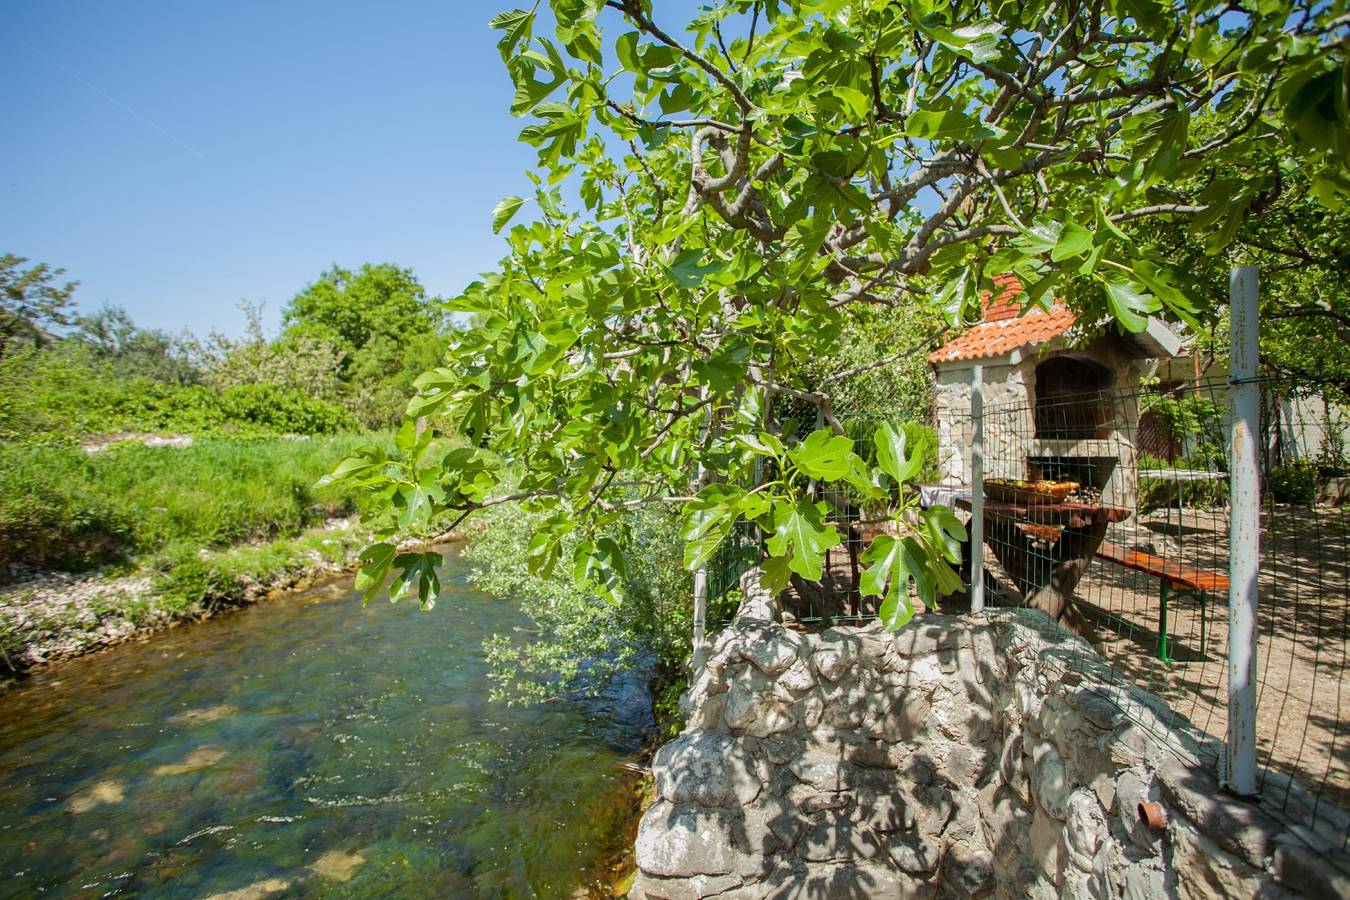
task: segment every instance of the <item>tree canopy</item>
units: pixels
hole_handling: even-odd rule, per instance
[[[56,283],[65,271],[42,262],[23,269],[29,260],[11,253],[0,254],[0,355],[4,354],[6,346],[19,342],[41,345],[54,338],[53,330],[69,324],[68,307],[77,282]]]
[[[428,297],[424,287],[411,271],[388,263],[367,264],[355,272],[334,265],[317,280],[295,295],[283,311],[283,338],[306,336],[329,341],[350,356],[361,350],[373,339],[390,335],[405,338],[439,331],[444,319],[436,298]]]
[[[363,265],[355,272],[335,265],[294,297],[283,311],[283,331],[277,347],[290,356],[313,356],[316,348],[331,348],[339,355],[338,375],[348,402],[360,420],[369,427],[386,427],[397,421],[415,377],[440,360],[449,323],[440,298],[430,296],[411,270],[387,263]]]
[[[960,584],[951,567],[963,529],[948,509],[909,514],[899,485],[913,477],[919,456],[891,425],[878,429],[876,467],[865,464],[836,416],[837,387],[855,372],[820,370],[865,308],[939,308],[952,326],[974,314],[993,274],[1016,274],[1028,305],[1067,301],[1087,321],[1138,331],[1152,315],[1193,323],[1207,314],[1151,234],[1158,226],[1193,235],[1207,255],[1224,253],[1281,191],[1296,190],[1323,209],[1340,210],[1350,192],[1345,2],[1107,0],[1099,3],[846,0],[721,0],[680,30],[644,0],[552,0],[553,34],[541,34],[538,10],[504,12],[493,20],[526,143],[537,149],[533,197],[505,197],[492,216],[508,247],[501,265],[450,304],[475,322],[453,341],[445,365],[421,376],[408,415],[440,414],[469,444],[439,456],[407,425],[392,459],[376,452],[346,461],[333,477],[361,483],[388,500],[380,543],[368,549],[357,582],[373,596],[394,569],[393,598],[436,592],[432,554],[394,552],[394,534],[429,534],[491,505],[516,501],[543,515],[530,549],[540,571],[558,564],[565,534],[577,579],[617,601],[625,564],[616,542],[602,535],[628,509],[654,503],[684,504],[687,565],[699,568],[739,520],[754,520],[766,533],[768,583],[819,579],[823,556],[839,539],[814,491],[819,482],[842,480],[892,513],[896,527],[872,540],[861,588],[882,598],[881,617],[894,628],[911,616],[910,585],[925,603]],[[814,407],[818,429],[798,439],[778,422],[784,399]],[[569,206],[564,188],[577,184],[581,207]]]

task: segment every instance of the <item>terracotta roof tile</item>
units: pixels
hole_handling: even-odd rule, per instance
[[[1023,313],[1015,298],[1024,291],[1015,275],[996,275],[993,282],[1002,289],[992,297],[987,294],[984,299],[984,311],[981,321],[928,356],[930,364],[1000,357],[1020,348],[1038,345],[1054,339],[1070,328],[1075,322],[1074,314],[1061,306],[1055,306],[1048,312],[1035,307]]]

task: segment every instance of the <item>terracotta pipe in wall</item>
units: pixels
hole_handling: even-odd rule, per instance
[[[1159,830],[1166,826],[1167,818],[1166,812],[1161,803],[1153,801],[1146,801],[1138,804],[1138,812],[1141,822],[1151,830]]]

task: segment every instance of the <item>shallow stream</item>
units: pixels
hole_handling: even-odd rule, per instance
[[[632,786],[617,762],[632,755],[648,726],[650,703],[640,678],[601,700],[512,707],[489,701],[482,639],[526,624],[514,603],[487,597],[466,584],[464,565],[451,557],[442,574],[447,594],[433,612],[379,603],[363,609],[346,579],[57,667],[0,694],[0,896],[97,896],[202,897],[239,891],[233,898],[272,896],[493,897],[568,896],[594,878],[614,851],[631,811]]]

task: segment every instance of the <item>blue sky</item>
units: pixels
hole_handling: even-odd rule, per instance
[[[288,298],[332,264],[390,261],[411,268],[434,293],[451,295],[499,258],[503,244],[490,230],[491,209],[503,195],[530,192],[524,175],[534,151],[515,140],[521,123],[507,112],[512,90],[486,22],[512,2],[370,3],[235,2],[215,4],[127,1],[8,4],[0,44],[0,75],[11,125],[0,137],[0,249],[65,267],[81,284],[76,297],[81,310],[120,304],[143,326],[238,333],[244,324],[238,300],[264,301],[271,324]]]

